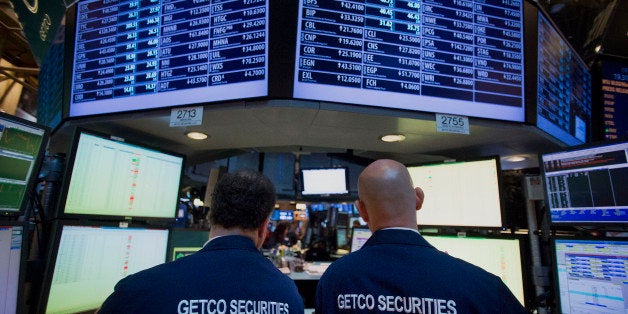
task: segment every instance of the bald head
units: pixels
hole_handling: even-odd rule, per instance
[[[359,200],[357,205],[361,215],[369,222],[369,226],[373,231],[389,227],[403,227],[416,228],[416,210],[420,209],[423,199],[423,192],[419,188],[414,189],[410,175],[406,167],[402,164],[393,160],[382,159],[374,162],[365,168],[359,177],[358,182],[358,186]]]

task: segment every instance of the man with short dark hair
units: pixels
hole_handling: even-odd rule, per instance
[[[427,242],[418,232],[415,212],[423,206],[424,194],[420,188],[414,188],[411,178],[405,166],[393,160],[378,160],[366,167],[359,177],[358,182],[359,199],[356,203],[360,216],[365,220],[373,233],[370,239],[359,250],[344,257],[331,264],[319,281],[316,296],[316,313],[369,313],[381,312],[426,314],[447,313],[525,313],[525,309],[500,279],[478,267],[439,251]]]
[[[303,313],[304,309],[303,301],[293,281],[278,270],[259,250],[265,238],[269,217],[276,203],[274,186],[267,178],[258,172],[247,171],[226,174],[217,184],[213,194],[209,217],[210,223],[210,239],[199,252],[166,264],[162,264],[126,277],[115,286],[115,290],[103,304],[100,313],[272,313],[278,314]]]

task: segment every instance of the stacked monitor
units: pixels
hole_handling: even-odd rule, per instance
[[[612,225],[621,226],[628,222],[628,157],[628,142],[606,142],[597,144],[579,147],[557,152],[542,154],[540,159],[542,163],[543,176],[546,190],[546,201],[550,214],[550,222],[554,224],[573,225],[600,225],[607,226]]]
[[[48,313],[70,313],[90,311],[98,309],[109,295],[113,292],[114,285],[123,278],[137,272],[165,262],[169,229],[157,229],[109,226],[98,224],[76,225],[69,223],[59,223],[51,257],[45,279],[45,289],[40,311]]]
[[[178,154],[116,140],[104,135],[79,129],[76,136],[71,156],[67,165],[68,169],[64,183],[64,198],[61,206],[64,215],[74,217],[82,215],[113,218],[122,218],[126,217],[174,219],[176,212],[180,181],[183,168],[183,156]]]
[[[499,161],[496,156],[484,159],[423,165],[407,167],[415,187],[421,187],[427,196],[421,209],[417,212],[417,224],[424,226],[454,226],[496,228],[502,228],[502,203],[500,195],[500,176]]]
[[[425,3],[417,1],[368,1],[361,3],[337,1],[318,1],[300,0],[297,24],[297,43],[294,70],[294,88],[293,97],[298,98],[420,111],[445,113],[523,122],[525,117],[524,106],[524,88],[523,1],[494,1],[489,4],[467,1],[445,1]]]
[[[556,272],[559,313],[625,313],[628,308],[628,257],[628,242],[627,238],[619,239],[558,238],[553,240],[554,255],[556,267]]]
[[[0,216],[18,216],[24,213],[28,193],[32,188],[39,172],[39,168],[43,159],[49,135],[49,128],[0,112],[0,166],[0,212]]]
[[[25,233],[24,224],[18,224],[6,222],[0,222],[0,313],[21,313],[22,284],[24,275],[25,243],[24,237]]]
[[[209,231],[205,230],[183,229],[173,229],[170,237],[167,261],[173,261],[178,259],[198,252],[205,244],[209,239]]]
[[[69,113],[71,117],[200,103],[264,96],[268,95],[268,17],[269,1],[222,2],[216,3],[187,0],[174,3],[167,1],[128,1],[121,3],[104,0],[82,1],[75,6],[75,27],[68,27],[74,48],[68,58],[72,64]]]

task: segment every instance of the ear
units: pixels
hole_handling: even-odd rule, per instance
[[[417,211],[421,209],[425,198],[423,190],[419,187],[417,187],[413,190],[415,190],[415,194],[416,200],[415,210]]]
[[[264,242],[265,241],[268,230],[268,226],[270,222],[270,217],[266,218],[263,223],[259,226],[258,227],[257,233],[258,239],[258,247],[262,247],[261,246]]]
[[[358,199],[358,200],[355,201],[355,205],[358,210],[359,214],[365,222],[369,223],[369,218],[364,202]]]

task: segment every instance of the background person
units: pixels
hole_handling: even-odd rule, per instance
[[[99,313],[303,313],[303,301],[293,281],[278,270],[259,250],[265,237],[270,214],[276,204],[274,185],[262,174],[250,170],[227,174],[217,183],[212,199],[209,216],[210,224],[210,239],[200,251],[192,255],[133,274],[123,279],[115,286],[115,290],[103,304]]]
[[[422,206],[424,195],[420,188],[413,188],[413,183],[405,166],[393,160],[378,160],[366,167],[359,177],[358,182],[359,199],[356,203],[360,216],[366,221],[373,234],[361,249],[332,263],[319,281],[316,296],[316,313],[361,312],[436,313],[525,313],[526,311],[500,278],[464,261],[437,250],[424,239],[417,230],[416,213]]]

